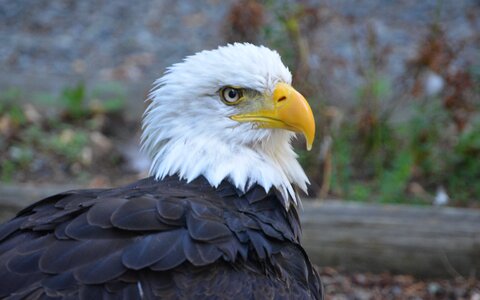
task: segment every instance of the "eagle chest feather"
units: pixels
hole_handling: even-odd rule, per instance
[[[285,209],[275,192],[266,193],[262,187],[256,185],[245,194],[225,180],[215,189],[202,176],[190,183],[171,176],[159,181],[149,178],[122,188],[99,190],[72,191],[50,197],[20,212],[18,216],[0,228],[0,297],[22,298],[27,296],[34,297],[97,299],[142,299],[169,298],[192,299],[209,296],[222,299],[259,298],[263,299],[300,298],[320,298],[319,278],[299,244],[300,227],[295,208]]]

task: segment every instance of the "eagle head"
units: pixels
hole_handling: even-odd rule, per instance
[[[168,68],[164,75],[156,81],[149,97],[151,101],[144,115],[142,145],[152,159],[151,172],[157,179],[176,174],[189,182],[202,174],[212,186],[218,186],[222,180],[228,180],[239,189],[245,191],[257,183],[267,191],[274,187],[282,194],[287,208],[290,202],[297,203],[296,186],[306,192],[308,180],[291,146],[291,140],[295,133],[303,133],[309,150],[313,142],[315,131],[315,123],[311,109],[304,97],[291,86],[291,74],[282,62],[278,53],[265,47],[244,43],[236,43],[212,50],[199,52]]]

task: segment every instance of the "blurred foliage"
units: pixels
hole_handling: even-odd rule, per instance
[[[431,203],[436,190],[441,186],[445,187],[456,204],[465,206],[469,202],[480,200],[480,186],[475,184],[480,178],[480,134],[479,109],[475,115],[476,119],[469,122],[469,127],[461,131],[456,131],[447,110],[442,106],[440,99],[431,99],[415,106],[410,118],[400,123],[396,123],[389,119],[369,124],[368,130],[363,129],[363,118],[352,123],[343,123],[335,135],[332,150],[333,160],[332,195],[364,201]],[[312,164],[311,161],[304,164]],[[416,189],[411,187],[421,187]]]
[[[74,87],[69,87],[65,88],[61,94],[60,98],[60,102],[64,104],[66,112],[73,118],[78,119],[85,116],[88,112],[87,108],[84,106],[85,96],[85,87],[83,84],[79,84]]]
[[[312,194],[322,198],[333,197],[363,201],[428,204],[433,203],[438,189],[445,189],[454,205],[480,205],[480,185],[476,184],[480,179],[480,64],[462,60],[462,50],[467,45],[475,47],[480,39],[480,33],[468,40],[452,43],[437,20],[441,5],[439,1],[430,26],[414,58],[406,63],[404,73],[397,78],[391,78],[385,69],[392,50],[388,44],[382,44],[372,23],[367,22],[362,35],[353,34],[355,64],[351,67],[362,80],[356,94],[355,105],[345,110],[331,105],[324,95],[335,96],[335,91],[329,90],[329,74],[314,70],[310,66],[312,45],[317,43],[314,32],[324,24],[328,23],[331,13],[323,10],[323,6],[307,2],[285,1],[261,1],[243,0],[247,3],[256,2],[255,11],[267,11],[274,16],[273,20],[265,21],[265,13],[256,13],[255,27],[243,22],[239,29],[242,33],[242,41],[255,42],[259,40],[280,52],[283,60],[293,72],[296,87],[308,98],[317,117],[317,141],[312,152],[299,151],[299,159],[312,180]],[[441,89],[432,93],[425,88],[429,74],[434,74],[441,83]],[[398,107],[403,109],[400,113],[403,117],[398,120]],[[323,66],[331,70],[336,66]]]
[[[41,95],[41,101],[49,104],[47,108],[30,104],[21,104],[23,95],[21,90],[13,88],[0,93],[0,181],[24,180],[34,176],[38,179],[70,175],[81,176],[85,170],[94,165],[91,160],[96,159],[94,152],[101,156],[109,153],[108,158],[103,157],[104,161],[113,163],[118,160],[119,154],[111,151],[111,144],[102,132],[108,129],[108,120],[114,118],[121,118],[120,113],[124,106],[123,90],[119,89],[114,86],[98,88],[89,93],[84,84],[80,83],[72,87],[65,88],[58,96],[50,95]]]

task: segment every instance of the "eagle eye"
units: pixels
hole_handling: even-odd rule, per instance
[[[225,87],[220,90],[220,96],[223,102],[228,105],[233,105],[239,103],[241,100],[243,95],[243,91],[240,89],[229,87]]]

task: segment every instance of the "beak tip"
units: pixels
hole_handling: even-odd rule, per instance
[[[315,125],[313,121],[313,117],[311,118],[313,124],[306,130],[303,130],[303,135],[305,139],[307,152],[308,151],[311,151],[314,142],[315,136]],[[313,116],[313,114],[311,115]]]
[[[307,151],[311,151],[313,143],[313,140],[309,141],[311,140],[306,139],[306,147]]]

